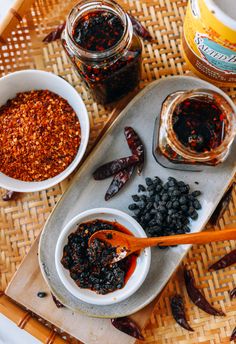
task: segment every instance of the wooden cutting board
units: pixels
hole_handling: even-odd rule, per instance
[[[38,238],[25,258],[11,281],[5,293],[11,298],[39,316],[83,342],[87,344],[99,344],[97,343],[108,344],[120,343],[125,344],[133,344],[135,339],[119,331],[112,326],[109,319],[104,319],[90,318],[80,313],[74,312],[66,308],[57,308],[53,301],[49,290],[41,274],[38,262]],[[155,304],[160,296],[160,294],[153,302],[140,311],[131,316],[136,321],[141,328],[143,328],[149,319]],[[47,297],[43,298],[36,297],[39,291],[43,291],[47,293]]]

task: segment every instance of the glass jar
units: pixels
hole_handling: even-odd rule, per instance
[[[138,84],[140,78],[141,68],[141,63],[142,45],[138,36],[134,33],[131,21],[127,13],[116,3],[111,0],[97,0],[95,1],[81,1],[72,9],[67,20],[65,29],[62,35],[62,43],[65,50],[73,64],[76,70],[91,91],[96,101],[103,104],[109,103],[117,100],[135,88]]]
[[[236,131],[236,113],[234,104],[229,98],[209,89],[197,89],[189,91],[180,91],[173,93],[167,97],[162,106],[160,117],[159,132],[158,141],[159,139],[159,150],[167,159],[174,163],[191,164],[216,165],[224,161],[228,155],[230,147],[234,139]]]

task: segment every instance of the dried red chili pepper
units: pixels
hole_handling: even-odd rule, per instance
[[[5,201],[16,200],[19,194],[20,193],[13,191],[9,190],[2,196],[2,200]]]
[[[140,175],[142,171],[144,162],[144,157],[145,155],[144,150],[144,146],[140,138],[137,133],[136,133],[132,127],[125,127],[124,131],[126,138],[128,144],[131,151],[134,156],[138,156],[139,157],[138,170],[138,174]]]
[[[139,157],[135,155],[131,156],[117,159],[109,162],[97,168],[93,174],[94,179],[97,180],[101,180],[109,177],[113,175],[130,166],[135,165],[139,162]]]
[[[133,155],[129,157],[121,158],[107,163],[101,166],[95,171],[93,175],[95,180],[99,180],[115,175],[105,195],[105,199],[106,201],[113,197],[126,183],[130,178],[133,173],[136,166],[138,167],[138,173],[140,174],[142,170],[144,162],[144,146],[141,140],[133,128],[129,127],[125,127],[124,132],[130,149]]]
[[[138,326],[133,320],[128,317],[120,317],[122,318],[111,319],[111,322],[114,327],[123,332],[135,338],[140,340],[144,340],[144,338],[139,327]]]
[[[219,260],[213,264],[209,267],[209,270],[219,270],[227,267],[231,265],[236,263],[236,249],[234,250],[233,250],[229,253],[224,256]]]
[[[121,188],[126,184],[131,177],[134,171],[135,167],[134,165],[133,165],[117,173],[114,177],[105,195],[105,200],[107,201],[114,196],[114,195],[118,193]]]
[[[230,340],[231,341],[236,340],[236,327],[235,327],[231,335]]]
[[[219,316],[225,316],[224,312],[220,310],[215,309],[206,299],[205,297],[199,290],[195,285],[195,280],[192,271],[186,268],[184,270],[184,276],[187,292],[190,298],[195,305],[207,313],[212,315]]]
[[[231,300],[236,297],[236,287],[230,291],[229,292],[230,298]]]
[[[66,307],[54,296],[51,292],[52,298],[57,308],[61,308]]]
[[[234,181],[222,198],[216,208],[211,217],[209,221],[210,224],[215,225],[216,225],[221,216],[222,216],[228,205],[232,199],[232,193],[236,183]]]
[[[149,40],[147,41],[152,41],[153,39],[151,35],[147,29],[143,26],[139,20],[132,15],[130,14],[128,14],[131,20],[133,27],[133,28],[137,35],[144,39]]]
[[[44,43],[48,43],[52,42],[61,38],[61,36],[66,24],[66,22],[63,22],[65,23],[59,25],[44,38],[43,41]]]
[[[189,331],[194,331],[190,326],[187,321],[184,307],[183,298],[179,295],[174,295],[176,296],[172,297],[170,302],[172,314],[177,323],[182,327]]]

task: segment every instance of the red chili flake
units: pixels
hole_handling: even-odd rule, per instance
[[[80,134],[80,124],[76,114],[66,100],[59,96],[47,90],[37,90],[28,92],[20,93],[0,108],[0,171],[10,177],[25,181],[40,181],[54,177],[66,169],[76,156],[81,141]]]
[[[225,117],[224,113],[223,115],[222,113],[220,116],[220,121],[223,121]]]

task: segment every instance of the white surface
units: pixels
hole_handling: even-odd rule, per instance
[[[7,13],[9,9],[14,2],[14,0],[0,0],[0,23],[1,21]]]
[[[20,329],[12,322],[0,313],[0,344],[41,344],[41,342],[36,339],[25,331]]]
[[[17,93],[33,90],[39,90],[46,89],[55,93],[67,100],[74,110],[78,117],[81,129],[81,142],[76,157],[68,167],[64,171],[52,178],[39,182],[25,182],[10,177],[0,172],[0,186],[6,189],[21,192],[32,192],[46,189],[57,184],[66,178],[74,170],[81,160],[87,147],[89,137],[90,127],[88,114],[85,105],[78,92],[66,81],[55,74],[43,71],[35,70],[25,70],[12,73],[0,79],[0,106],[6,103],[8,99],[14,98]]]
[[[79,288],[75,283],[70,276],[69,271],[64,268],[60,262],[63,255],[63,248],[68,242],[68,236],[75,231],[79,223],[90,221],[97,219],[101,219],[113,222],[117,222],[129,230],[137,237],[147,237],[142,227],[129,215],[116,209],[106,208],[95,208],[79,214],[72,219],[63,229],[58,239],[55,254],[55,262],[57,271],[62,282],[67,289],[77,298],[85,302],[98,305],[107,305],[114,304],[126,299],[138,290],[138,289],[143,283],[149,271],[151,259],[151,252],[150,248],[144,249],[138,257],[136,267],[134,271],[124,287],[122,289],[103,295],[97,294],[96,292],[86,289]]]

